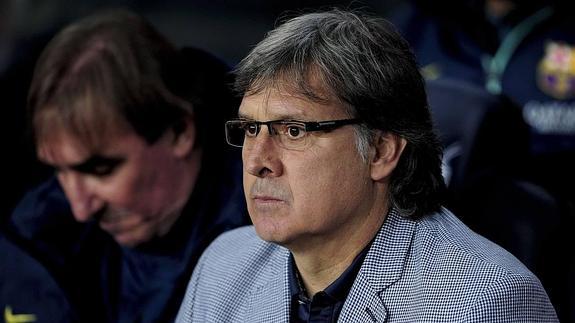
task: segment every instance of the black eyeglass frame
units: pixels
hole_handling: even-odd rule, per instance
[[[287,120],[283,119],[267,121],[259,121],[243,119],[237,119],[226,121],[226,140],[229,145],[236,147],[242,147],[243,145],[234,144],[230,142],[228,132],[228,124],[234,124],[243,123],[252,125],[256,125],[256,130],[255,137],[259,134],[262,125],[266,125],[270,136],[276,135],[273,125],[278,124],[284,125],[291,124],[302,126],[305,132],[314,132],[321,131],[328,132],[346,125],[357,124],[362,124],[361,120],[357,118],[350,119],[331,120],[308,122],[297,120]]]

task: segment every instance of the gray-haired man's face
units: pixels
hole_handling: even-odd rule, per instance
[[[264,125],[256,137],[251,139],[250,145],[243,146],[244,186],[249,212],[259,237],[296,249],[299,243],[311,243],[310,238],[318,242],[332,239],[347,228],[355,227],[354,222],[360,221],[368,212],[364,209],[370,205],[369,199],[373,196],[369,165],[361,159],[356,146],[356,137],[354,129],[349,125],[327,132],[314,132],[309,134],[313,141],[303,150],[287,149],[271,136]],[[274,89],[269,89],[260,93],[244,97],[239,110],[240,118],[258,121],[283,120],[296,120],[306,122],[345,119],[350,118],[340,104],[321,104]]]

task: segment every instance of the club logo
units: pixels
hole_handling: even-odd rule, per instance
[[[556,99],[567,99],[575,97],[575,47],[568,44],[557,42],[551,42],[546,45],[544,58],[538,63],[537,80],[538,85],[541,90],[548,95]]]

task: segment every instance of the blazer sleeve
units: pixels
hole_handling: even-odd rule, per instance
[[[193,322],[193,318],[194,314],[197,316],[200,313],[194,313],[193,305],[197,295],[199,282],[204,268],[206,260],[209,256],[210,247],[203,254],[198,262],[195,267],[191,278],[188,284],[185,296],[182,302],[178,313],[175,322],[178,323],[188,323]]]

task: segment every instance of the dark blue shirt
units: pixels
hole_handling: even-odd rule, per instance
[[[74,219],[64,194],[56,179],[52,179],[29,193],[15,210],[10,225],[10,231],[25,250],[43,265],[68,297],[72,310],[80,322],[115,322],[119,323],[170,322],[174,320],[193,269],[203,250],[222,232],[249,223],[241,182],[241,163],[239,158],[229,158],[218,161],[205,160],[193,193],[181,215],[167,235],[156,238],[134,248],[126,248],[119,245],[106,233],[100,229],[97,222],[77,223]],[[34,314],[34,303],[17,311]]]
[[[42,322],[69,323],[78,321],[74,316],[67,298],[54,279],[44,267],[0,232],[0,314],[0,322]]]
[[[290,322],[320,323],[327,322],[336,322],[343,307],[344,303],[369,249],[370,243],[356,257],[350,266],[332,283],[323,291],[318,292],[310,299],[308,296],[294,261],[293,256],[291,256],[291,264],[289,270],[289,279],[291,299],[291,305]]]

